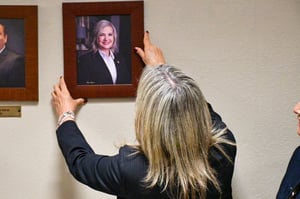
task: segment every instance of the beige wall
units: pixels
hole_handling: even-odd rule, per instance
[[[241,199],[257,199],[274,198],[291,154],[295,147],[300,143],[300,139],[296,134],[296,120],[292,112],[293,105],[300,100],[300,0],[254,0],[250,1],[238,0],[145,0],[145,29],[150,31],[153,42],[161,46],[168,62],[181,68],[197,80],[208,100],[222,116],[236,136],[238,143],[238,154],[233,182],[234,198]],[[0,198],[21,199],[62,199],[115,198],[98,192],[78,183],[69,175],[57,145],[55,134],[55,119],[50,103],[50,94],[52,86],[63,73],[62,2],[75,2],[77,1],[47,0],[0,0],[0,5],[38,5],[39,81],[39,103],[0,102],[0,105],[22,105],[22,118],[0,118],[1,133],[0,146]],[[134,140],[133,130],[134,100],[113,99],[92,100],[79,111],[78,123],[96,152],[112,154],[117,151],[115,145]]]

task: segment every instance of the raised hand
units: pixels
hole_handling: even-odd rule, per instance
[[[86,102],[83,98],[73,99],[68,90],[64,79],[65,78],[61,77],[58,83],[54,85],[53,90],[52,94],[51,92],[52,98],[52,102],[54,109],[55,107],[56,114],[58,117],[62,115],[64,113],[68,111],[72,111],[75,112],[79,106],[85,103]]]
[[[143,38],[144,46],[144,51],[143,49],[139,47],[135,47],[135,49],[137,53],[142,59],[146,66],[156,66],[160,65],[165,64],[165,60],[162,52],[161,49],[151,43],[149,33],[147,30],[144,35],[144,40]]]

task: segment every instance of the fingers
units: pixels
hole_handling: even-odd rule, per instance
[[[293,110],[294,112],[295,113],[299,115],[300,113],[300,102],[298,102],[295,106]]]
[[[59,86],[62,92],[70,93],[69,92],[65,82],[64,77],[61,76],[59,82]]]
[[[73,99],[68,89],[65,81],[63,77],[60,77],[59,81],[53,86],[53,91],[51,92],[52,100],[52,104],[58,117],[67,111],[71,111],[76,112],[80,105],[86,104],[87,100],[88,99],[82,98]]]
[[[83,98],[79,98],[75,100],[75,102],[77,105],[77,106],[86,104],[87,102],[87,100]]]
[[[63,77],[60,77],[59,81],[53,86],[53,91],[51,93],[52,97],[65,97],[73,99],[68,89],[64,79]],[[79,101],[77,101],[81,104],[83,103],[87,103],[87,99],[85,98],[78,98]]]
[[[136,53],[144,60],[145,55],[144,51],[140,48],[139,47],[135,47]]]
[[[144,45],[144,49],[143,49],[139,47],[135,47],[136,52],[141,58],[145,64],[145,65],[152,66],[157,66],[163,64],[165,64],[165,60],[162,52],[160,48],[155,45],[152,44],[150,40],[149,32],[147,30],[144,34],[144,40],[143,38]]]
[[[148,48],[151,44],[149,36],[149,32],[147,30],[144,34],[143,42],[144,44],[144,48]],[[143,49],[139,47],[135,47],[136,52],[144,61],[145,55],[145,53]]]
[[[55,84],[54,83],[53,90],[51,93],[52,98],[52,102],[57,104],[63,97],[69,97],[70,95],[68,91],[63,77],[60,77],[59,81]]]
[[[53,86],[53,91],[51,92],[52,98],[58,97],[57,96],[58,92],[60,92],[60,89],[58,83]]]
[[[64,85],[65,83],[63,77],[60,77],[59,81],[55,84],[54,84],[53,88],[53,92],[57,93],[63,90],[64,89],[66,89],[66,86]]]
[[[144,39],[143,40],[145,47],[149,45],[151,45],[149,33],[147,30],[144,34]]]

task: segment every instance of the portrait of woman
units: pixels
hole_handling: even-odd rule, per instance
[[[76,46],[77,52],[77,85],[90,85],[113,84],[131,84],[131,79],[130,42],[130,34],[128,33],[130,29],[130,23],[125,16],[108,16],[104,17],[77,17],[77,42]]]

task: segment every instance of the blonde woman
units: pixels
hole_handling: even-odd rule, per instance
[[[120,148],[119,153],[114,156],[109,156],[96,154],[85,140],[75,121],[75,112],[78,106],[84,103],[84,99],[73,99],[68,92],[63,77],[55,87],[52,93],[54,107],[59,118],[57,132],[58,142],[72,175],[81,182],[95,189],[106,193],[115,195],[120,199],[192,199],[207,198],[212,199],[217,198],[232,199],[231,182],[236,152],[235,139],[231,132],[222,121],[220,117],[206,101],[195,81],[176,68],[166,64],[162,53],[159,48],[151,44],[149,37],[149,33],[145,33],[144,42],[144,49],[136,48],[137,53],[141,56],[146,66],[140,80],[137,93],[136,105],[135,131],[138,145],[126,145]]]

